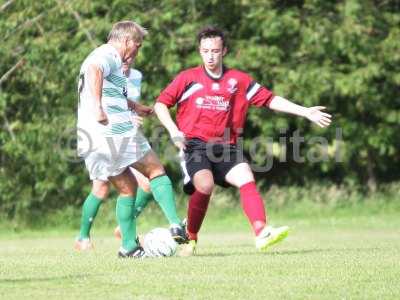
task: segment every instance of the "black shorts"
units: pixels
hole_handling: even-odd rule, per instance
[[[246,161],[241,150],[236,145],[207,143],[199,139],[188,139],[184,152],[185,166],[190,179],[193,181],[193,177],[195,173],[201,170],[206,169],[211,171],[213,175],[215,183],[223,187],[231,186],[225,181],[226,174],[235,166]],[[185,184],[184,191],[189,194],[194,191],[193,187],[190,182]]]

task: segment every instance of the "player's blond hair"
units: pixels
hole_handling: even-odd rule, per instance
[[[135,22],[131,21],[121,21],[114,24],[108,36],[108,41],[114,40],[117,41],[121,41],[125,39],[133,40],[137,42],[142,42],[144,37],[144,36],[148,34],[148,32],[146,29]]]

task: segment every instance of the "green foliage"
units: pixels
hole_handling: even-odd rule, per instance
[[[400,83],[400,8],[396,1],[351,0],[345,1],[249,1],[245,0],[223,1],[212,0],[196,1],[117,0],[113,1],[52,0],[36,1],[9,1],[0,8],[0,31],[3,37],[0,71],[0,120],[2,128],[0,132],[0,210],[11,218],[17,215],[36,216],[45,211],[81,203],[88,188],[88,179],[82,164],[74,162],[70,142],[74,135],[76,103],[76,78],[81,62],[94,47],[103,43],[113,22],[125,19],[134,19],[150,31],[135,65],[144,73],[143,102],[152,104],[160,91],[181,69],[199,64],[195,36],[198,29],[207,24],[217,24],[228,31],[230,52],[226,59],[227,65],[249,71],[258,81],[281,95],[307,106],[325,104],[334,117],[334,122],[330,129],[322,131],[298,118],[271,114],[262,110],[251,109],[245,132],[245,149],[249,148],[255,135],[272,137],[276,142],[282,136],[289,137],[299,128],[307,141],[317,134],[326,137],[332,149],[340,144],[334,142],[336,128],[343,129],[343,163],[337,164],[331,155],[328,161],[298,165],[292,161],[279,164],[275,154],[272,172],[257,174],[258,178],[277,183],[303,183],[305,178],[326,178],[339,183],[367,184],[372,189],[381,182],[399,179],[400,107],[399,87]],[[166,134],[155,127],[155,121],[145,123],[145,133],[157,142],[157,150],[173,178],[179,179],[178,165],[170,158],[175,153]],[[303,154],[316,146],[307,144],[302,149]],[[261,157],[256,159],[257,164],[264,162]],[[286,128],[284,134],[279,128]]]

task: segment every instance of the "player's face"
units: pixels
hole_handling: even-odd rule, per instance
[[[213,72],[219,72],[221,69],[223,61],[223,57],[226,53],[227,49],[223,45],[222,39],[219,37],[214,37],[210,38],[205,38],[200,41],[199,50],[201,56],[203,61],[204,66],[209,70]]]
[[[125,53],[123,60],[123,62],[125,62],[130,58],[134,59],[137,55],[142,43],[137,41],[131,40],[126,40],[125,43],[126,50]]]

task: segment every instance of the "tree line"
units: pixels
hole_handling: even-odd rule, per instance
[[[400,180],[400,94],[400,6],[398,1],[357,0],[337,1],[309,0],[300,1],[196,0],[82,1],[45,0],[41,1],[7,0],[0,7],[0,30],[3,40],[0,50],[0,177],[0,211],[10,217],[80,204],[90,184],[82,162],[77,161],[74,148],[77,96],[77,77],[80,65],[90,50],[104,42],[113,23],[122,20],[134,20],[150,30],[134,66],[144,74],[142,102],[149,105],[153,104],[158,94],[180,70],[200,63],[195,36],[200,27],[210,24],[219,26],[227,31],[229,52],[226,61],[228,66],[246,70],[259,82],[278,94],[306,106],[325,105],[333,117],[334,124],[327,130],[318,129],[302,119],[273,113],[263,109],[250,109],[248,121],[244,130],[243,147],[255,167],[263,167],[256,174],[261,183],[302,184],[308,181],[328,181],[334,184],[357,184],[373,192],[382,183]],[[166,133],[155,119],[144,123],[144,131],[161,157],[178,189],[180,174],[176,153]],[[295,153],[304,160],[296,161]]]

